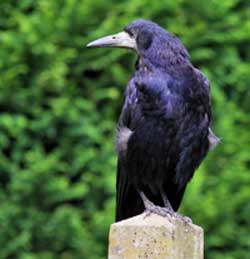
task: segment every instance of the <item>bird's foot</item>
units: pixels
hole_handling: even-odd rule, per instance
[[[145,211],[145,217],[149,216],[153,213],[154,214],[160,215],[160,216],[168,218],[170,221],[173,216],[174,216],[175,212],[173,210],[166,208],[158,206],[157,206],[153,204],[152,206],[146,208]]]
[[[174,211],[166,197],[162,200],[164,200],[165,207],[161,207],[156,205],[147,198],[143,192],[139,192],[140,195],[143,201],[145,208],[145,217],[147,217],[151,215],[152,213],[168,218],[171,222],[171,219],[176,218],[177,218],[186,223],[192,223],[192,220],[189,218],[185,216],[183,216]]]
[[[189,217],[181,215],[180,214],[176,212],[171,209],[154,205],[151,206],[146,208],[145,211],[145,217],[147,217],[151,215],[152,214],[156,214],[167,218],[171,221],[172,219],[176,218],[182,221],[187,224],[192,223],[192,221]]]

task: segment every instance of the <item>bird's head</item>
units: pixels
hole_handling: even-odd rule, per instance
[[[104,37],[91,42],[87,44],[87,47],[116,47],[127,48],[135,50],[139,56],[149,59],[153,63],[158,61],[159,65],[164,62],[164,60],[176,58],[178,56],[188,60],[188,54],[185,48],[179,40],[173,35],[155,23],[142,19],[137,19],[129,24],[124,28],[122,32]]]

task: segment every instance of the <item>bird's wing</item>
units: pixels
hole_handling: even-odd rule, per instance
[[[199,166],[202,160],[206,156],[209,146],[209,128],[211,117],[210,88],[208,80],[198,70],[194,69],[192,74],[188,77],[178,78],[174,78],[167,74],[159,74],[156,76],[148,74],[137,78],[135,83],[138,90],[138,102],[141,108],[143,116],[152,116],[158,120],[163,125],[165,121],[165,134],[161,140],[166,142],[163,153],[167,153],[171,160],[168,166],[166,166],[165,171],[174,170],[174,174],[172,180],[172,184],[169,185],[169,179],[166,189],[171,190],[168,196],[173,196],[174,207],[178,207],[175,202],[180,203],[183,194],[187,183],[192,177],[196,168]],[[154,144],[158,143],[154,138]]]
[[[116,147],[118,155],[117,177],[116,186],[116,221],[119,221],[123,219],[128,218],[132,216],[140,214],[144,209],[143,203],[136,190],[128,178],[127,168],[125,164],[126,160],[125,156],[128,139],[135,129],[141,117],[140,109],[137,105],[137,91],[134,82],[133,77],[128,84],[126,90],[125,96],[125,100],[120,117],[118,122],[117,131],[117,136]]]

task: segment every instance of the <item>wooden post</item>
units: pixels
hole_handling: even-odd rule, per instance
[[[155,214],[148,216],[141,214],[141,215],[119,222],[112,224],[110,229],[109,242],[109,255],[108,259],[204,259],[203,244],[203,229],[200,227],[190,223],[186,223],[179,219],[173,218],[168,219]]]

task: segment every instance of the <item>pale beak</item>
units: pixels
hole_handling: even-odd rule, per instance
[[[87,47],[117,47],[126,48],[137,49],[136,40],[127,33],[127,32],[124,31],[113,35],[112,35],[100,38],[87,44]]]

